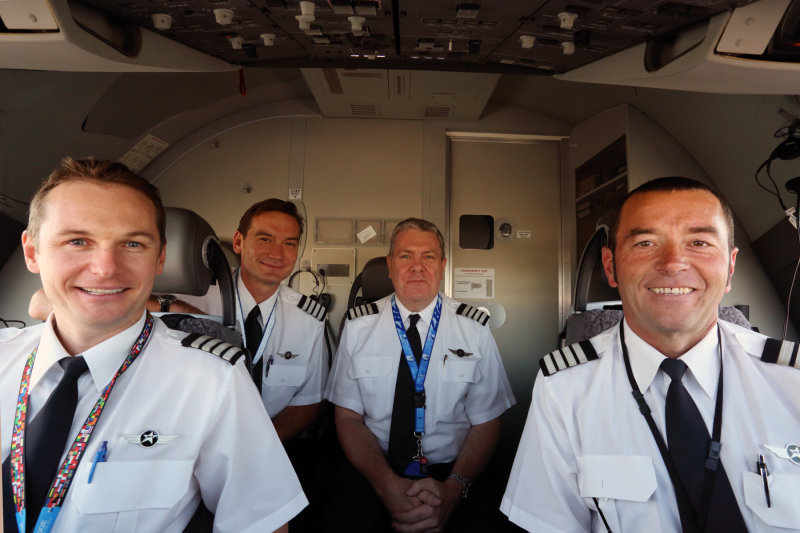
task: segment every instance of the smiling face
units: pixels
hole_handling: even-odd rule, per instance
[[[396,234],[391,254],[387,258],[389,272],[398,300],[408,309],[415,312],[424,309],[436,296],[443,278],[446,261],[442,254],[438,237],[434,233],[412,229],[403,230]]]
[[[56,322],[56,332],[67,350],[74,354],[107,339],[134,324],[141,316],[153,286],[155,275],[163,270],[165,253],[159,237],[154,205],[144,194],[126,185],[77,180],[61,184],[47,194],[45,216],[39,227],[36,242],[26,231],[22,237],[24,255],[29,271],[40,274],[45,293],[52,303]]]
[[[681,355],[699,341],[717,321],[719,302],[728,291],[738,249],[728,249],[728,230],[720,203],[714,195],[704,190],[682,190],[667,192],[657,191],[635,194],[627,200],[620,215],[615,250],[603,248],[603,265],[611,286],[619,288],[626,321],[635,333],[664,354],[673,357]]]
[[[290,275],[296,262],[301,231],[298,222],[293,216],[277,211],[267,211],[254,216],[245,234],[236,231],[233,240],[233,248],[236,253],[241,255],[241,274],[243,282],[258,304],[267,299],[277,290],[279,284]]]

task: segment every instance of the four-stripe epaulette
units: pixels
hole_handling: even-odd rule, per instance
[[[490,318],[488,314],[476,308],[464,303],[461,303],[456,312],[457,314],[474,320],[485,326]]]
[[[316,301],[304,295],[300,299],[297,305],[300,309],[304,311],[320,321],[324,320],[327,312],[327,308]]]
[[[800,369],[800,357],[798,357],[798,344],[790,341],[782,341],[778,339],[768,338],[766,342],[762,353],[761,360],[765,362],[788,366]]]
[[[377,314],[379,311],[376,303],[368,303],[359,306],[348,309],[346,313],[347,320],[351,320],[359,317]]]
[[[217,338],[192,332],[181,341],[183,346],[196,348],[213,354],[227,361],[233,365],[237,362],[239,358],[245,355],[245,352],[241,349]]]
[[[554,351],[546,355],[540,359],[540,368],[545,376],[550,376],[561,370],[588,362],[589,361],[598,359],[597,353],[590,341],[585,340]]]

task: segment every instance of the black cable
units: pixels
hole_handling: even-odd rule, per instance
[[[787,207],[783,201],[781,196],[779,187],[771,175],[771,163],[774,159],[770,158],[767,163],[766,170],[767,176],[769,177],[770,181],[775,189],[775,194],[777,197],[783,211],[785,212],[787,209]]]
[[[785,212],[787,208],[782,199],[777,185],[771,175],[770,169],[773,158],[770,157],[759,166],[755,173],[755,180],[758,186],[767,192],[777,197],[783,211]],[[775,189],[771,189],[765,186],[759,179],[759,172],[766,167],[768,176]]]

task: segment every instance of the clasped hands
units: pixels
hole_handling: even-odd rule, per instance
[[[430,477],[413,480],[399,477],[395,477],[390,485],[384,493],[383,500],[392,517],[392,526],[396,531],[404,533],[437,533],[443,530],[450,515],[459,502],[461,486],[456,482],[440,482]]]

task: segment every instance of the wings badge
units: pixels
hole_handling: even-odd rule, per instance
[[[152,447],[158,444],[167,444],[179,436],[180,435],[162,435],[156,430],[145,430],[138,434],[120,434],[127,442],[139,445],[146,448]]]
[[[782,447],[764,444],[763,446],[779,458],[787,459],[800,467],[800,445],[796,444],[788,444]]]

